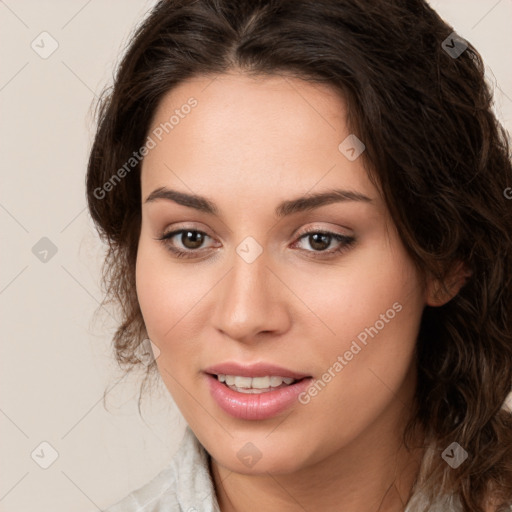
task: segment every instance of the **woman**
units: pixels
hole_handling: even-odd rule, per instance
[[[155,357],[147,376],[158,372],[188,424],[182,444],[168,468],[108,511],[317,511],[505,511],[512,506],[512,417],[502,406],[512,386],[512,209],[505,190],[512,185],[512,170],[507,137],[491,111],[492,96],[484,80],[484,67],[476,50],[459,36],[423,1],[320,0],[172,0],[159,2],[137,31],[119,67],[113,88],[101,101],[97,131],[88,166],[87,187],[90,212],[109,249],[104,274],[109,296],[121,302],[124,318],[113,339],[117,358],[128,371],[140,363],[140,341],[150,338]]]

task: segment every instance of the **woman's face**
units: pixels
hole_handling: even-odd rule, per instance
[[[415,387],[413,351],[426,298],[420,279],[399,238],[382,199],[369,180],[358,153],[363,149],[345,125],[345,102],[329,87],[286,77],[250,78],[240,73],[186,81],[168,93],[159,106],[149,131],[148,153],[142,165],[142,221],[136,269],[137,293],[149,337],[160,351],[157,363],[161,376],[188,424],[218,464],[238,473],[294,472],[356,446],[364,450],[381,449],[382,440],[396,435]],[[213,374],[232,375],[231,390]],[[271,376],[295,378],[296,383],[281,379],[264,379]],[[178,230],[186,230],[162,240],[157,239]],[[180,258],[172,250],[184,251]]]

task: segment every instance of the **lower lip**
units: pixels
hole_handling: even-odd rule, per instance
[[[288,386],[272,391],[254,394],[243,393],[234,391],[221,382],[214,376],[206,374],[211,395],[222,410],[235,418],[247,420],[262,420],[270,418],[289,408],[294,402],[298,401],[298,395],[307,389],[313,379],[309,377]]]

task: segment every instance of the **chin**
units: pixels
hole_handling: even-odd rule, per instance
[[[214,458],[219,465],[235,473],[247,475],[254,475],[283,474],[291,474],[302,468],[301,461],[297,460],[296,455],[279,452],[270,457],[266,456],[262,454],[261,458],[255,462],[249,462],[245,463],[240,461],[237,456],[229,458],[224,456],[220,459]]]

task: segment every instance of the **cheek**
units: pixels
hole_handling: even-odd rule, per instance
[[[157,259],[144,242],[139,242],[136,265],[136,289],[138,300],[150,339],[156,341],[156,333],[161,331],[165,320],[162,314],[162,308],[166,308],[165,303],[168,299],[167,295],[159,277],[161,274],[161,268]]]
[[[384,241],[380,243],[372,242],[371,246],[360,250],[344,259],[338,268],[321,268],[313,275],[304,272],[298,282],[296,290],[319,316],[332,333],[325,339],[333,339],[327,351],[338,350],[350,346],[350,342],[360,334],[360,338],[370,337],[367,328],[375,335],[375,329],[370,329],[376,325],[379,339],[390,338],[401,344],[400,339],[414,341],[414,334],[424,306],[423,295],[416,269],[402,247],[396,244],[392,246]]]
[[[185,303],[183,289],[179,281],[179,276],[171,275],[169,265],[162,256],[162,252],[151,246],[149,241],[140,241],[138,249],[136,268],[136,286],[137,296],[148,334],[149,338],[157,344],[163,353],[167,344],[162,342],[173,332],[173,327],[185,313],[184,309]]]
[[[318,402],[318,406],[340,400],[350,409],[359,407],[364,402],[366,411],[363,415],[371,416],[379,413],[393,395],[400,389],[410,372],[424,303],[418,275],[414,266],[404,252],[383,250],[362,255],[352,269],[355,273],[338,282],[338,300],[325,301],[326,318],[339,336],[325,348],[322,355],[324,377],[333,381],[328,390]],[[337,376],[331,379],[329,370]],[[353,417],[356,422],[363,419]]]
[[[198,348],[198,332],[202,324],[193,320],[199,302],[211,285],[196,272],[179,270],[170,260],[170,256],[158,247],[147,236],[139,243],[136,267],[136,289],[140,307],[149,338],[156,344],[161,351],[161,355],[157,361],[158,365],[164,364],[169,368],[178,361],[197,354]],[[188,340],[182,344],[181,340]]]
[[[309,299],[316,302],[312,309],[318,311],[323,321],[335,335],[324,337],[324,343],[316,345],[315,350],[319,358],[319,374],[334,383],[328,386],[333,394],[325,393],[324,399],[333,399],[334,395],[342,396],[355,407],[361,401],[368,400],[378,402],[385,399],[389,389],[398,389],[410,369],[424,305],[423,295],[418,274],[411,260],[400,246],[383,243],[380,247],[374,243],[372,250],[362,251],[352,260],[347,259],[339,272],[332,273],[323,294],[310,295]],[[316,282],[328,282],[317,277]],[[331,379],[333,373],[337,377]]]

